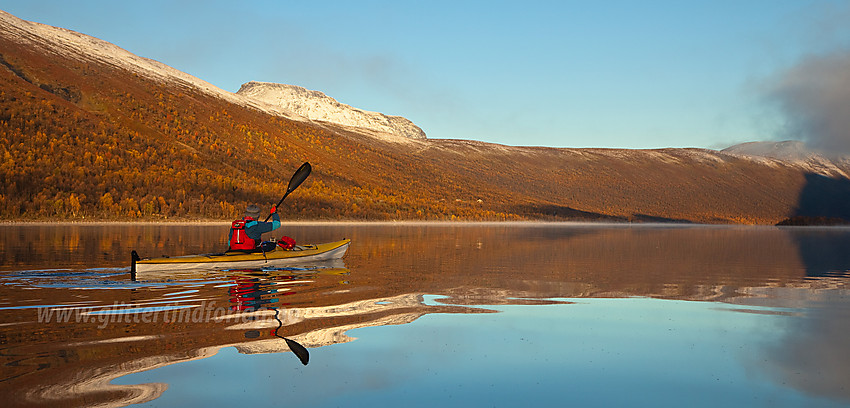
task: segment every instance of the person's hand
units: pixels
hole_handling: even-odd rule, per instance
[[[270,214],[276,213],[277,209],[275,205],[273,205],[270,210]]]

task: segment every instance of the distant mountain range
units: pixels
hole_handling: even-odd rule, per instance
[[[338,102],[323,93],[291,85],[249,82],[234,94],[156,61],[140,57],[107,42],[72,31],[30,22],[0,11],[0,216],[4,219],[227,219],[236,217],[247,203],[272,204],[279,199],[293,170],[304,160],[313,163],[314,175],[290,197],[281,212],[290,219],[443,220],[555,220],[634,221],[773,224],[789,219],[837,222],[850,219],[850,160],[808,151],[798,142],[755,142],[722,149],[579,149],[508,146],[475,141],[426,138],[424,131],[405,118],[360,110]]]

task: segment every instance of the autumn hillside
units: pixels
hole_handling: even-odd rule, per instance
[[[444,218],[456,215],[497,217],[478,208],[465,208],[440,202],[431,184],[414,189],[420,176],[438,183],[441,176],[431,169],[412,167],[401,157],[393,156],[362,143],[348,139],[320,127],[273,116],[221,100],[185,86],[149,80],[119,68],[65,57],[51,52],[49,43],[42,48],[27,47],[0,36],[0,135],[2,142],[0,169],[3,181],[0,199],[0,216],[8,219],[29,218],[233,218],[248,202],[275,203],[281,195],[293,171],[305,160],[314,164],[314,174],[289,200],[284,214],[293,218]]]
[[[117,65],[86,57],[86,49],[57,53],[55,44],[34,35],[22,40],[0,26],[0,208],[1,219],[230,219],[238,215],[247,203],[272,204],[280,198],[293,171],[304,161],[312,162],[314,173],[287,201],[280,212],[289,219],[357,219],[380,220],[431,219],[493,220],[520,219],[654,221],[680,221],[726,223],[775,223],[793,215],[825,216],[850,218],[850,183],[843,174],[815,173],[803,167],[778,161],[766,161],[701,149],[630,150],[511,147],[472,141],[380,138],[365,131],[280,116],[218,96],[185,82],[154,79]]]

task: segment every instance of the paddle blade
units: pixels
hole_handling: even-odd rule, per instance
[[[311,166],[309,162],[305,162],[293,175],[289,183],[287,190],[287,194],[293,191],[305,181],[305,180],[310,174],[312,170]]]
[[[290,339],[284,337],[283,339],[286,341],[287,345],[294,354],[296,355],[303,365],[307,365],[309,361],[309,352],[305,347],[298,343]]]
[[[287,190],[275,207],[279,207],[283,202],[287,196],[299,186],[303,183],[303,182],[310,174],[312,169],[310,163],[305,161],[293,175],[289,182]],[[270,219],[272,214],[270,214],[265,218],[265,223]]]

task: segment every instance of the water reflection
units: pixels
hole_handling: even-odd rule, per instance
[[[227,271],[236,274],[231,277],[235,285],[228,289],[232,311],[253,311],[263,309],[272,310],[274,314],[273,318],[278,324],[276,328],[271,331],[271,335],[284,340],[287,346],[298,358],[303,365],[307,365],[309,361],[309,352],[305,347],[296,341],[281,335],[280,330],[284,324],[281,319],[279,307],[286,305],[281,300],[282,296],[296,294],[293,290],[297,286],[302,286],[312,281],[303,279],[303,275],[287,274],[280,275],[280,271],[298,272],[302,274],[309,271],[314,273],[335,274],[348,274],[348,270],[343,268],[333,269],[325,269],[315,268],[311,269],[301,268],[294,269],[276,268],[274,277],[270,276],[269,269]],[[260,332],[256,330],[250,330],[244,333],[246,338],[253,339],[260,337]]]
[[[787,295],[795,299],[794,304],[805,312],[805,318],[791,319],[779,338],[772,342],[756,355],[760,358],[756,363],[765,375],[777,382],[802,391],[810,395],[827,397],[850,402],[850,356],[847,352],[847,339],[850,335],[850,293],[846,289],[838,290],[814,290],[806,288],[797,290]]]
[[[146,254],[181,255],[216,252],[226,247],[227,224],[205,224],[177,226],[173,225],[143,224],[34,224],[0,226],[0,271],[5,271],[40,268],[44,266],[88,268],[99,266],[127,266],[131,250],[135,248]]]
[[[745,345],[752,351],[736,363],[783,389],[797,389],[808,395],[850,401],[850,370],[841,348],[850,328],[847,285],[850,229],[595,225],[341,225],[286,226],[302,242],[326,242],[349,236],[354,241],[344,264],[272,270],[209,271],[143,277],[137,282],[130,281],[127,267],[130,248],[170,255],[210,252],[221,248],[220,225],[195,227],[150,225],[70,226],[4,226],[0,231],[0,346],[0,394],[16,404],[120,405],[155,400],[178,381],[159,372],[191,366],[187,362],[220,355],[223,348],[235,350],[243,357],[287,353],[294,347],[281,337],[311,349],[311,363],[305,368],[289,357],[287,367],[300,370],[287,380],[299,384],[324,368],[360,364],[367,374],[372,364],[344,354],[339,347],[368,347],[352,337],[368,328],[399,327],[367,339],[389,353],[407,353],[398,333],[445,321],[420,319],[427,315],[472,315],[456,334],[473,342],[468,345],[494,354],[499,337],[471,339],[478,325],[502,324],[498,336],[533,338],[528,327],[542,322],[544,336],[566,335],[554,323],[579,331],[624,337],[663,328],[654,318],[635,314],[625,327],[613,317],[629,315],[623,303],[590,303],[613,315],[586,320],[581,314],[585,298],[676,300],[662,305],[683,321],[663,329],[679,330],[706,323],[700,330],[757,331],[763,343]],[[744,329],[716,322],[713,306],[752,325]],[[639,310],[653,310],[659,303],[639,301],[627,303]],[[519,311],[528,324],[497,319]],[[548,342],[533,355],[557,357]],[[695,307],[703,321],[684,319]],[[415,350],[427,357],[438,358],[429,348]],[[202,373],[192,372],[181,375],[211,380]],[[69,321],[56,321],[59,312],[68,312]],[[444,360],[441,364],[475,375]],[[733,335],[723,347],[735,347]],[[403,377],[390,366],[388,375]],[[612,361],[608,368],[627,369]],[[54,320],[44,321],[50,309]],[[683,359],[694,357],[681,349]],[[756,329],[770,323],[771,330]]]
[[[271,289],[285,282],[290,287],[303,286],[305,293],[337,286],[336,279],[348,270],[321,268],[299,268],[290,270],[232,272],[230,276],[204,274],[196,278],[185,277],[181,280],[131,282],[123,281],[99,280],[97,271],[57,272],[16,272],[4,276],[4,303],[9,305],[0,309],[0,361],[4,366],[0,380],[0,392],[13,405],[53,404],[88,405],[93,403],[120,406],[157,399],[168,386],[158,383],[117,385],[110,383],[115,379],[128,374],[214,355],[222,348],[250,343],[250,336],[234,336],[240,326],[268,328],[275,341],[274,352],[294,351],[303,364],[307,364],[309,352],[288,334],[292,328],[285,326],[278,316],[281,305],[264,302],[245,307],[246,300],[261,299],[280,291]],[[250,278],[254,283],[252,292],[244,283]],[[41,296],[27,298],[34,292],[25,289],[36,289]],[[227,293],[241,284],[240,293]],[[327,274],[332,280],[322,279]]]
[[[850,242],[846,228],[827,228],[809,227],[807,228],[787,229],[787,233],[792,237],[798,249],[801,260],[805,266],[808,276],[815,277],[850,277]]]

